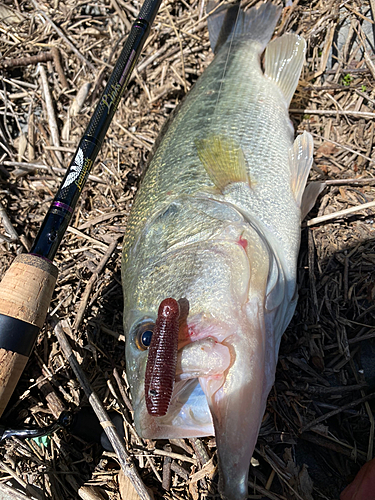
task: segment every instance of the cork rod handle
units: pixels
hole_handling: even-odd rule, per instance
[[[22,254],[17,257],[4,276],[0,284],[0,416],[1,416],[15,388],[29,357],[39,331],[45,320],[57,278],[57,268],[51,262],[31,254]]]

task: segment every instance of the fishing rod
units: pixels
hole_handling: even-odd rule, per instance
[[[119,103],[160,6],[162,0],[145,0],[141,8],[139,15],[133,24],[129,35],[92,117],[69,166],[65,176],[44,220],[37,236],[29,253],[18,255],[5,274],[0,284],[0,417],[3,412],[16,386],[31,353],[38,334],[44,323],[57,279],[58,269],[52,262],[71,219],[73,212]]]

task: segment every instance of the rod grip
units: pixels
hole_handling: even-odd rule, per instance
[[[35,255],[27,254],[20,254],[14,261],[5,274],[0,284],[0,416],[1,416],[15,388],[30,355],[39,331],[44,323],[57,279],[58,270],[51,262]]]

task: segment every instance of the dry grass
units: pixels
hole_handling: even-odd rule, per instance
[[[280,31],[293,30],[303,35],[308,43],[308,57],[301,82],[291,107],[294,124],[299,131],[309,130],[315,139],[315,165],[310,179],[327,179],[327,187],[309,218],[318,217],[314,224],[303,226],[299,265],[299,302],[295,316],[282,341],[275,385],[271,392],[255,455],[258,463],[250,469],[250,499],[335,499],[364,462],[373,456],[374,421],[375,353],[375,248],[374,207],[321,222],[320,217],[375,200],[374,107],[374,36],[370,4],[356,0],[344,4],[335,0],[296,1],[284,13]],[[127,387],[125,378],[120,271],[121,240],[141,172],[163,123],[211,60],[204,13],[204,0],[164,1],[129,88],[122,101],[74,215],[73,222],[55,259],[60,273],[50,311],[73,324],[74,349],[93,386],[107,408],[124,416],[126,442],[145,483],[158,499],[189,499],[218,498],[214,439],[152,442],[135,437],[127,401]],[[28,251],[53,197],[107,79],[140,4],[121,0],[62,1],[3,0],[0,4],[0,50],[1,57],[0,114],[0,211],[0,259],[2,275],[18,253]],[[62,430],[52,434],[46,448],[31,441],[8,440],[0,446],[0,481],[26,492],[34,488],[33,498],[59,499],[82,498],[119,499],[118,464],[113,455]],[[39,336],[34,352],[1,422],[19,428],[27,424],[43,426],[55,421],[62,408],[73,410],[89,404],[61,352],[51,327],[46,326]],[[54,139],[37,61],[44,66],[59,132]],[[107,266],[91,280],[92,289],[81,317],[79,306],[90,279],[107,251]],[[89,89],[81,106],[73,105],[76,95]],[[90,486],[86,494],[99,496],[83,497],[82,485]]]

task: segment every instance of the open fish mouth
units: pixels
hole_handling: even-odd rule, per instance
[[[236,321],[228,324],[216,321],[209,315],[196,315],[189,320],[186,337],[180,333],[174,389],[167,413],[160,417],[151,416],[147,410],[144,397],[138,398],[134,409],[139,416],[137,423],[138,430],[143,437],[151,439],[197,437],[215,435],[218,449],[219,465],[223,480],[222,490],[227,492],[229,499],[231,490],[236,487],[243,494],[247,487],[246,478],[251,455],[255,445],[266,402],[266,398],[274,379],[275,355],[275,347],[271,339],[266,337],[266,328],[263,311],[264,302],[255,296],[236,310]],[[244,331],[248,331],[249,335],[244,335]]]
[[[140,398],[136,410],[140,415],[138,422],[139,430],[142,436],[154,439],[158,438],[199,437],[214,435],[213,421],[210,409],[210,398],[224,385],[226,374],[232,362],[231,348],[212,336],[207,337],[192,341],[184,339],[179,341],[175,381],[172,395],[167,413],[161,417],[151,415],[145,405],[145,398]]]

